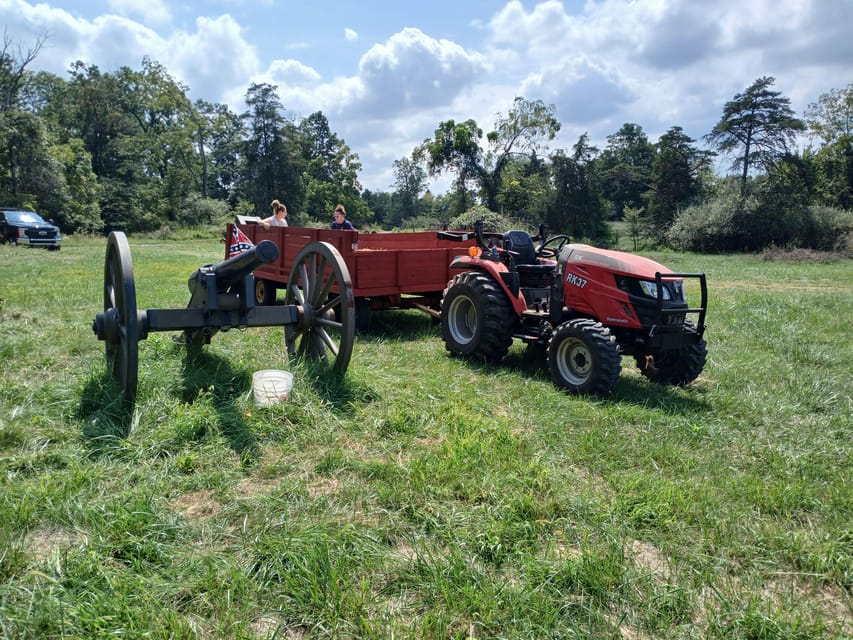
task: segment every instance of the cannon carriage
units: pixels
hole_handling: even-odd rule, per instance
[[[104,341],[108,371],[120,385],[124,401],[132,405],[135,401],[138,383],[139,342],[153,332],[182,331],[188,349],[197,349],[209,343],[216,333],[234,328],[267,327],[280,326],[284,328],[284,341],[288,355],[328,361],[336,374],[343,374],[349,365],[355,336],[354,302],[351,277],[346,264],[335,247],[325,242],[314,242],[306,245],[298,252],[289,272],[284,305],[262,306],[256,301],[254,271],[262,266],[277,261],[281,252],[275,243],[264,240],[242,252],[217,263],[200,267],[189,277],[190,300],[186,308],[138,310],[132,260],[128,241],[124,233],[115,231],[108,237],[104,271],[104,311],[95,317],[92,327],[97,339]]]

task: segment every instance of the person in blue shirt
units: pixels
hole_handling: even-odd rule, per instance
[[[354,227],[350,221],[346,219],[346,210],[342,204],[338,204],[335,208],[334,213],[334,219],[331,225],[330,229],[347,230],[355,230]]]

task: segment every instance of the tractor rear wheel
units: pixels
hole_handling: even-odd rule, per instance
[[[701,339],[698,343],[677,349],[653,351],[648,353],[635,355],[635,361],[642,375],[654,382],[666,385],[684,386],[695,380],[702,372],[706,363],[707,351],[705,339]],[[685,323],[685,328],[693,329],[693,323],[687,319]]]
[[[553,381],[560,387],[574,394],[595,394],[606,395],[612,392],[618,381],[621,368],[621,357],[618,345],[614,337],[607,328],[600,323],[589,319],[574,319],[563,323],[557,327],[552,336],[548,348],[548,361]]]
[[[444,292],[441,305],[441,330],[447,351],[481,361],[499,363],[507,353],[512,342],[512,333],[517,320],[515,312],[503,290],[489,275],[474,271],[470,271],[455,276],[449,283]]]

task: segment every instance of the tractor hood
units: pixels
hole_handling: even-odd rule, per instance
[[[664,273],[672,273],[670,269],[650,259],[633,254],[619,251],[603,249],[584,244],[568,244],[562,250],[558,259],[561,265],[574,264],[593,265],[617,272],[628,274],[643,278],[654,278],[656,272]]]

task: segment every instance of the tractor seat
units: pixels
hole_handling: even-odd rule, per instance
[[[512,230],[506,232],[503,237],[503,245],[504,249],[514,252],[514,261],[516,266],[525,265],[534,265],[538,263],[533,242],[529,235],[525,231],[519,230]]]
[[[524,231],[520,230],[513,230],[505,233],[503,239],[503,243],[504,249],[514,252],[514,261],[517,272],[529,274],[540,273],[544,274],[553,271],[556,265],[552,263],[540,264],[537,258],[533,241],[529,235]]]

